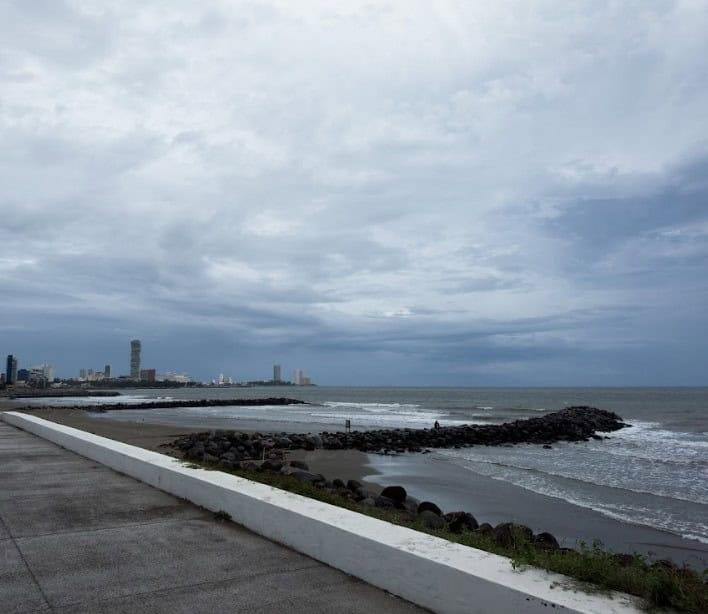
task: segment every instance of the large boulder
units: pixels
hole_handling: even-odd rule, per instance
[[[323,447],[322,439],[319,435],[315,434],[308,434],[304,436],[305,444],[305,449],[310,450],[318,449]]]
[[[396,507],[397,502],[390,498],[386,496],[380,495],[375,498],[376,507],[384,509],[392,509]]]
[[[530,528],[523,525],[508,522],[497,525],[494,529],[494,539],[497,545],[508,548],[516,548],[525,542],[529,542],[533,540],[533,533]]]
[[[381,496],[386,497],[392,500],[397,503],[402,504],[405,502],[407,495],[406,490],[401,486],[388,486],[381,491]]]
[[[412,516],[416,516],[418,508],[420,501],[414,497],[408,496],[405,501],[404,506],[405,510]]]
[[[429,501],[424,501],[419,504],[417,509],[417,513],[420,514],[427,511],[434,513],[438,516],[442,516],[442,512],[440,508],[434,503]]]
[[[422,523],[425,528],[437,530],[441,529],[445,527],[445,522],[440,515],[428,510],[425,510],[417,516]]]
[[[558,550],[560,547],[559,543],[553,535],[547,532],[541,532],[535,536],[533,541],[535,546],[541,549],[546,550]]]
[[[362,484],[356,480],[351,479],[347,481],[346,487],[350,490],[354,492],[355,492],[361,488],[362,488]]]
[[[444,515],[443,518],[448,524],[449,530],[454,533],[461,533],[466,530],[473,531],[478,528],[478,524],[473,515],[463,511],[456,512],[452,512]]]
[[[482,523],[475,532],[484,537],[494,539],[494,527],[488,523]]]
[[[188,458],[195,460],[202,460],[205,453],[205,445],[201,442],[197,442],[190,448],[188,450],[186,454]]]

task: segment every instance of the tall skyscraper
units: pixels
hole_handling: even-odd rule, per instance
[[[104,378],[106,379],[110,379],[111,377],[111,365],[107,364],[104,368]]]
[[[18,365],[17,358],[11,354],[7,356],[6,369],[6,384],[15,384],[17,381],[17,367]]]
[[[130,375],[131,379],[136,380],[140,380],[141,347],[141,341],[136,339],[131,341]]]
[[[273,380],[276,384],[281,382],[281,366],[277,364],[273,366]]]
[[[87,369],[85,368],[81,368],[79,373],[79,377],[81,380],[85,380],[87,377]]]

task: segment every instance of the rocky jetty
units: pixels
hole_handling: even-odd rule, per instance
[[[322,447],[326,449],[355,449],[366,452],[382,452],[387,453],[418,452],[426,448],[452,448],[479,445],[497,445],[528,443],[546,445],[561,441],[585,441],[591,438],[602,438],[596,433],[616,431],[626,426],[616,413],[591,407],[570,407],[563,410],[537,417],[500,424],[484,425],[466,425],[425,429],[400,429],[327,433],[320,433]],[[291,448],[308,447],[309,442],[298,436],[288,436],[291,440]]]
[[[77,408],[83,409],[94,412],[102,412],[112,410],[143,409],[197,407],[247,406],[270,406],[297,405],[307,404],[306,402],[294,399],[282,397],[272,397],[270,398],[248,399],[206,399],[184,400],[163,400],[149,401],[134,403],[124,403],[106,404],[90,406],[77,406]]]
[[[592,438],[602,439],[597,433],[616,431],[626,426],[620,417],[612,412],[590,407],[570,407],[560,411],[529,419],[490,425],[467,425],[426,429],[397,429],[311,434],[280,433],[276,434],[244,433],[221,431],[192,434],[178,441],[176,445],[191,457],[201,461],[200,455],[209,448],[216,457],[235,446],[237,452],[241,448],[238,460],[245,458],[259,458],[263,449],[350,449],[383,454],[410,452],[420,452],[430,448],[457,448],[478,445],[494,446],[527,443],[547,446],[560,441],[586,441]],[[275,404],[276,399],[264,400],[264,404]],[[281,399],[281,404],[290,399]]]

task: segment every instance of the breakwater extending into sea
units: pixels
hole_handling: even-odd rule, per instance
[[[466,425],[417,429],[393,429],[311,434],[286,433],[272,434],[243,434],[243,444],[248,445],[250,450],[257,455],[265,448],[313,450],[319,448],[331,450],[355,449],[363,452],[392,453],[420,452],[427,448],[457,448],[476,445],[495,446],[510,444],[542,444],[547,447],[558,441],[586,441],[591,438],[604,439],[597,432],[614,432],[626,426],[620,417],[615,413],[590,407],[572,407],[542,416],[495,425]],[[210,451],[217,453],[230,451],[230,445],[226,439],[227,448],[221,449],[216,442],[221,440],[221,431],[214,431],[205,439],[193,434],[181,440],[180,444],[188,457],[197,460],[207,460]],[[220,459],[211,454],[215,462]]]

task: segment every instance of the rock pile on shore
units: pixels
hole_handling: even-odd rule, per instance
[[[228,460],[241,460],[251,458],[261,458],[263,450],[326,449],[356,449],[364,452],[385,453],[421,452],[426,448],[455,448],[479,445],[498,445],[528,443],[548,445],[560,441],[585,441],[591,438],[602,438],[596,433],[616,431],[626,426],[618,415],[609,411],[588,407],[570,407],[560,411],[529,419],[494,425],[467,425],[447,427],[436,429],[398,429],[310,434],[281,434],[241,433],[230,431],[217,431],[191,434],[177,441],[175,445],[183,451],[189,459],[202,460],[205,454],[210,454],[212,462],[217,462],[226,453],[230,454]]]

